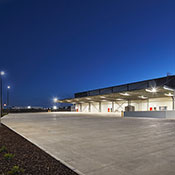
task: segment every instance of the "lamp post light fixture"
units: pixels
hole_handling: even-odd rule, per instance
[[[57,106],[53,106],[53,110],[57,110]]]
[[[0,73],[1,76],[5,75],[5,73],[6,72],[2,71]]]
[[[0,73],[0,127],[1,125],[1,119],[3,112],[3,106],[2,101],[2,97],[3,91],[2,93],[3,89],[3,83],[2,78],[5,74],[4,70],[3,72],[2,70]]]
[[[7,86],[7,110],[9,110],[9,91],[11,87],[9,86]]]
[[[54,98],[53,101],[55,103],[57,103],[58,99],[59,98]]]

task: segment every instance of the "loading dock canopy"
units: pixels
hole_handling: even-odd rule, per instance
[[[59,100],[57,101],[60,103],[67,103],[76,104],[81,103],[98,102],[112,101],[116,101],[141,100],[146,100],[150,98],[156,98],[169,97],[173,97],[174,95],[174,91],[172,88],[165,86],[161,87],[155,87],[147,89],[138,90],[130,91],[126,91],[118,93],[114,93],[102,95],[90,96],[88,97],[74,98]]]
[[[92,90],[78,93],[75,93],[75,98],[72,98],[59,100],[56,102],[63,103],[70,103],[75,104],[82,103],[110,101],[116,101],[141,100],[145,100],[151,98],[157,98],[168,97],[166,96],[172,97],[174,96],[175,82],[175,75],[171,76],[169,76],[156,79],[147,80],[134,83],[127,84],[116,86],[105,88]]]

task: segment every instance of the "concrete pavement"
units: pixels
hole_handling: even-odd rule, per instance
[[[55,157],[62,160],[81,172],[88,175],[165,175],[175,175],[175,120],[157,119],[122,118],[116,117],[115,115],[97,114],[64,113],[31,113],[29,114],[12,114],[2,119],[2,122],[35,143]]]

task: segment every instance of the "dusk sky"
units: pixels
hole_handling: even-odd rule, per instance
[[[0,70],[4,70],[7,73],[3,79],[4,83],[4,101],[5,99],[5,85],[11,84],[11,105],[20,106],[32,105],[35,106],[50,106],[53,97],[63,98],[70,97],[76,92],[106,87],[148,79],[166,76],[167,72],[175,74],[175,0],[68,0],[0,0]]]

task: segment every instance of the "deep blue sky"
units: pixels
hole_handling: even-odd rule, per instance
[[[0,0],[0,69],[5,70],[7,74],[4,78],[5,84],[9,83],[12,87],[11,91],[12,105],[25,106],[23,105],[46,106],[51,104],[51,99],[55,96],[60,98],[71,97],[76,92],[104,87],[136,81],[164,76],[168,72],[175,74],[175,0],[86,0],[88,1],[79,0]]]

